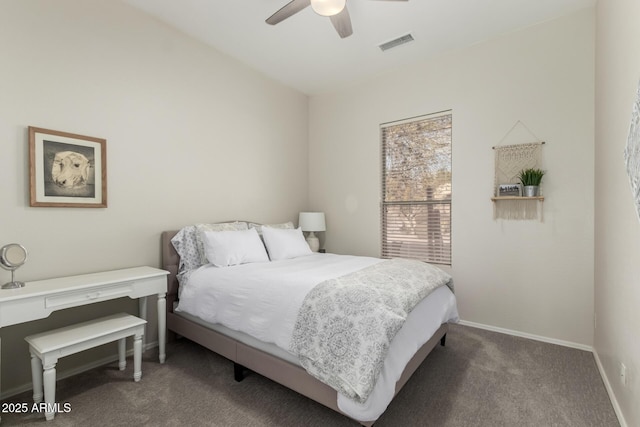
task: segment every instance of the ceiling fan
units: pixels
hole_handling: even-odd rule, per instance
[[[334,27],[341,38],[345,38],[349,36],[353,33],[350,17],[346,5],[346,0],[292,0],[284,6],[266,20],[265,22],[271,25],[275,25],[297,13],[309,6],[318,14],[322,16],[329,17]],[[409,1],[407,0],[385,0],[388,1]]]

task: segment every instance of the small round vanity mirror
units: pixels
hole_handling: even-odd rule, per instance
[[[11,243],[0,248],[0,266],[5,269],[11,271],[11,281],[3,285],[1,289],[9,289],[23,287],[25,282],[14,281],[14,271],[25,263],[27,258],[27,251],[22,245],[15,243]]]

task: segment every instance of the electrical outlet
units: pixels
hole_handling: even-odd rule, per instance
[[[626,366],[622,363],[620,363],[620,379],[623,386],[626,386],[627,384],[627,373]]]

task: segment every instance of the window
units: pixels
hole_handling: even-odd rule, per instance
[[[451,265],[451,162],[452,118],[451,111],[381,125],[382,167],[382,258],[398,257],[417,259],[431,263]]]

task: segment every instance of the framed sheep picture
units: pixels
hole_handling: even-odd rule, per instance
[[[30,207],[84,207],[107,208],[106,142],[104,139],[45,129],[29,126]]]

